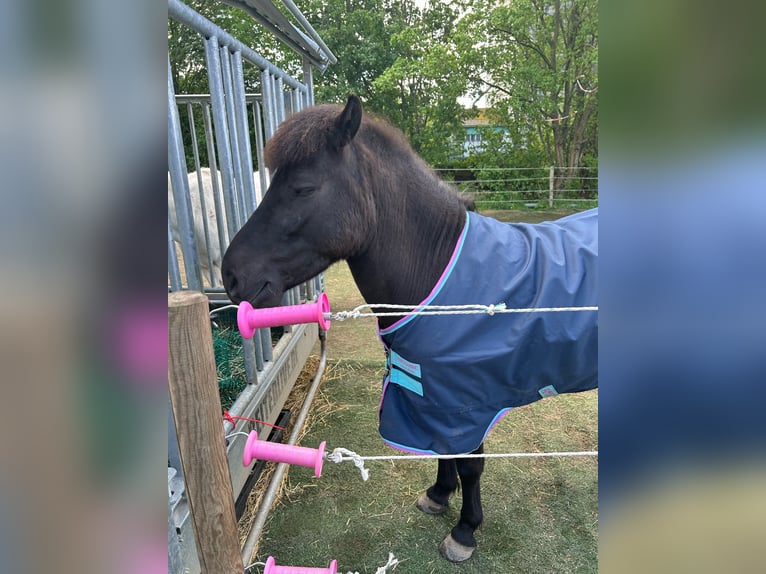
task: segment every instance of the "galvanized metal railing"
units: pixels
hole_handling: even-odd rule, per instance
[[[271,30],[302,56],[303,78],[295,78],[179,0],[168,0],[168,17],[197,33],[202,44],[209,94],[176,94],[171,60],[168,56],[168,137],[169,205],[167,242],[169,291],[187,289],[204,291],[213,305],[229,303],[217,268],[230,241],[260,203],[269,184],[269,174],[264,162],[264,146],[287,116],[313,104],[313,67],[323,68],[336,59],[290,0],[281,0],[305,30],[287,29],[284,20]],[[229,410],[232,415],[274,421],[319,335],[316,324],[285,328],[279,339],[268,329],[259,329],[253,338],[242,341],[247,386]],[[171,416],[169,411],[169,492],[169,572],[199,572],[189,515],[183,492],[183,480]],[[231,479],[235,498],[245,484],[249,470],[241,465],[244,440],[233,436],[228,447]],[[262,23],[286,17],[268,0],[259,1],[256,6],[233,0],[223,0],[248,12]],[[287,292],[282,303],[295,304],[315,298],[324,288],[321,275]],[[222,422],[222,434],[233,431],[232,422]],[[246,76],[260,83],[246,90]],[[182,130],[182,117],[188,129]],[[202,173],[209,169],[209,178]]]

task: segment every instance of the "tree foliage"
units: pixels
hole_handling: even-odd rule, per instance
[[[321,36],[338,57],[338,62],[315,79],[317,100],[343,101],[348,93],[356,93],[361,97],[367,110],[380,114],[403,130],[415,149],[431,163],[444,163],[458,152],[458,135],[461,130],[461,122],[466,112],[457,100],[466,90],[467,78],[463,71],[463,46],[469,43],[455,23],[458,17],[457,5],[435,2],[421,8],[408,0],[313,0],[307,7],[309,18]]]
[[[498,120],[511,128],[513,140],[520,145],[541,147],[550,163],[559,167],[581,166],[586,154],[597,155],[597,84],[598,25],[596,0],[515,0],[501,3],[494,0],[474,0],[470,14],[463,20],[463,25],[475,31],[477,41],[472,58],[471,77],[473,89],[488,95]],[[559,185],[564,185],[567,178],[563,178]]]
[[[367,110],[381,115],[402,129],[417,151],[433,165],[449,165],[462,155],[463,120],[476,113],[461,106],[457,98],[467,94],[486,95],[492,108],[485,113],[495,126],[502,126],[507,137],[494,137],[489,130],[484,152],[472,160],[505,166],[539,162],[566,168],[594,163],[597,153],[597,0],[460,0],[417,3],[407,0],[305,0],[298,5],[339,60],[314,77],[316,102],[343,102],[349,93],[359,94]],[[288,72],[301,76],[301,60],[245,13],[216,1],[192,0],[188,4]],[[208,89],[201,38],[171,20],[168,30],[168,46],[177,93],[207,93]],[[260,91],[257,68],[245,66],[247,90]],[[570,183],[563,177],[556,184],[562,189]],[[575,177],[575,171],[561,171]]]
[[[297,55],[283,44],[245,12],[216,0],[184,0],[185,3],[205,17],[288,73],[301,76],[302,65]],[[203,38],[197,33],[169,18],[168,23],[168,53],[173,71],[173,80],[176,93],[209,93]],[[243,67],[246,92],[260,92],[260,71],[253,65],[246,63]]]

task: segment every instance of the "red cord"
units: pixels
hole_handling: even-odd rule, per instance
[[[236,428],[236,420],[243,420],[257,423],[261,424],[281,430],[286,430],[285,428],[277,425],[266,422],[261,420],[250,418],[231,415],[227,410],[223,410],[223,419],[232,423]]]

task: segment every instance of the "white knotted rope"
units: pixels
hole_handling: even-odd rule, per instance
[[[325,453],[325,459],[337,464],[344,461],[353,461],[355,465],[360,471],[363,481],[367,481],[369,478],[369,472],[364,465],[364,458],[352,451],[344,448],[339,447],[334,449],[331,453]]]
[[[389,552],[388,562],[384,565],[376,569],[375,574],[388,574],[389,568],[393,569],[399,564],[399,560],[395,558],[393,553]],[[349,570],[348,574],[359,574],[359,572],[350,572]]]
[[[350,318],[416,315],[451,315],[484,314],[492,316],[496,314],[515,313],[569,312],[598,311],[598,306],[566,307],[509,308],[503,303],[488,305],[475,304],[465,305],[414,305],[374,304],[363,304],[349,311],[343,311],[326,314],[332,320],[342,321]],[[392,310],[385,312],[364,311],[371,308]]]
[[[351,461],[360,470],[363,480],[367,481],[369,477],[369,472],[364,465],[364,461],[411,460],[448,459],[493,458],[534,458],[557,457],[575,457],[598,456],[598,451],[574,451],[552,452],[510,453],[492,453],[448,455],[426,454],[420,455],[362,456],[350,450],[338,447],[330,453],[325,453],[325,459],[338,464],[342,462]]]

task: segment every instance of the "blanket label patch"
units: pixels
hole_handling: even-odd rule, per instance
[[[411,375],[418,378],[422,378],[421,370],[421,366],[406,359],[398,354],[392,349],[390,351],[390,360],[391,364]]]
[[[560,393],[558,393],[553,385],[549,385],[542,388],[538,391],[540,395],[544,398],[558,395]]]

